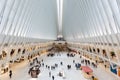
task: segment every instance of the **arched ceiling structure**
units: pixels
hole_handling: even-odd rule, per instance
[[[58,27],[57,22],[57,7],[56,0],[38,0],[36,1],[38,5],[37,6],[36,8],[38,8],[38,12],[37,10],[36,14],[32,15],[34,16],[33,18],[33,22],[32,20],[33,24],[31,24],[31,29],[34,30],[34,34],[33,32],[28,33],[28,36],[30,36],[30,34],[34,36],[35,37],[42,39],[51,39],[55,40],[57,36],[57,25]],[[37,2],[38,1],[40,2]]]
[[[0,68],[3,70],[6,70],[3,68],[1,68],[2,65],[3,66],[7,68],[5,65],[11,62],[13,62],[19,59],[19,62],[22,58],[26,59],[30,56],[34,56],[39,54],[39,55],[50,50],[54,48],[53,43],[61,45],[61,43],[65,44],[68,48],[77,52],[81,51],[80,52],[79,54],[87,58],[90,58],[90,60],[98,60],[98,62],[103,62],[103,67],[106,64],[112,63],[113,67],[115,65],[113,63],[118,64],[120,67],[120,0],[0,0]],[[58,39],[56,38],[60,37],[61,41],[52,41]],[[67,42],[63,41],[62,36]],[[21,49],[20,53],[19,54],[18,50]],[[109,70],[112,70],[111,66]],[[2,51],[6,51],[6,53],[4,52]],[[14,48],[14,53],[13,51]],[[102,61],[100,60],[103,59]],[[108,63],[105,62],[107,61]]]
[[[52,40],[56,40],[58,35],[59,35],[63,36],[65,40],[80,41],[87,40],[91,40],[96,37],[99,37],[109,35],[119,34],[120,30],[119,24],[120,18],[120,0],[0,0],[0,34],[5,35],[20,36],[34,38],[45,39]]]
[[[63,3],[63,30],[64,38],[67,40],[77,41],[81,41],[83,39],[90,40],[90,38],[94,38],[94,37],[110,35],[118,34],[120,29],[119,24],[120,26],[119,20],[120,22],[120,5],[120,1],[118,0],[64,0]]]
[[[0,29],[0,33],[3,35],[9,35],[20,36],[36,38],[42,39],[46,39],[55,40],[57,37],[57,29],[58,24],[57,9],[57,4],[56,0],[0,0]]]

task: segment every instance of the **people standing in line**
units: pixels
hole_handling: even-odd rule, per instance
[[[54,76],[52,76],[52,80],[54,80]]]
[[[9,77],[12,78],[12,70],[10,70],[9,73]]]

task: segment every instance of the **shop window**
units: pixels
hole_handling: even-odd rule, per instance
[[[90,47],[90,52],[92,52],[92,49]]]
[[[110,55],[111,60],[117,62],[117,60],[116,55],[114,51],[112,51],[111,50]]]
[[[100,49],[98,47],[97,50],[98,54],[100,51]]]
[[[18,52],[19,54],[21,50],[21,49],[19,47]]]
[[[104,62],[102,58],[99,58],[99,63],[104,63]]]
[[[8,56],[6,55],[8,54],[4,51],[2,51],[3,58],[4,57]]]
[[[107,62],[105,59],[104,67],[106,68],[110,68],[110,64],[108,60]]]
[[[2,53],[0,56],[0,60],[2,60]]]
[[[94,53],[96,51],[94,47],[93,50]]]
[[[101,51],[103,52],[103,56],[107,58],[108,58],[107,55],[106,50]]]
[[[111,51],[113,52],[110,52],[110,54],[113,60],[114,57],[116,57],[115,52]]]
[[[26,50],[24,49],[22,52],[22,54],[24,54]]]
[[[10,56],[14,56],[13,55],[15,51],[15,49],[12,49],[10,53]]]

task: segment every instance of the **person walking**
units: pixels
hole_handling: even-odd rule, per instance
[[[44,67],[44,63],[42,63],[43,68]]]
[[[49,77],[51,77],[51,70],[49,73]]]
[[[63,62],[60,62],[61,65],[63,65]]]
[[[52,76],[52,80],[54,80],[54,76]]]
[[[73,60],[73,63],[75,63],[75,60]]]
[[[12,78],[12,70],[10,70],[9,73],[9,77]]]

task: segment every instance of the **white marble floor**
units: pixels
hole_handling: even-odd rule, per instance
[[[43,59],[44,60],[44,64],[47,65],[54,65],[56,63],[58,64],[58,68],[55,68],[57,69],[51,71],[52,75],[56,76],[55,77],[55,80],[86,80],[88,80],[84,78],[81,71],[80,70],[76,70],[75,65],[74,67],[73,59],[77,62],[79,62],[80,64],[81,61],[79,57],[79,56],[76,55],[76,56],[72,58],[70,56],[69,58],[65,55],[67,54],[62,54],[61,56],[57,56],[57,55],[53,57],[47,57],[44,55],[43,54],[40,58],[39,56],[39,60]],[[13,72],[13,74],[12,79],[9,79],[8,73],[4,74],[5,75],[0,75],[0,80],[53,80],[51,79],[53,78],[49,77],[49,73],[50,69],[49,71],[46,67],[42,67],[40,68],[41,72],[38,78],[39,79],[31,79],[31,78],[28,74],[29,64],[28,66],[28,61],[24,61],[26,62],[22,62],[21,64],[17,64],[13,67],[11,68]],[[99,68],[95,69],[93,68],[94,73],[98,78],[100,80],[117,80],[113,75],[109,74],[105,71],[103,71],[103,70]],[[59,71],[63,71],[65,75],[66,78],[64,79],[63,78],[58,76]],[[69,70],[67,69],[67,65],[69,64],[73,67]],[[60,65],[61,60],[63,62],[63,66]]]

